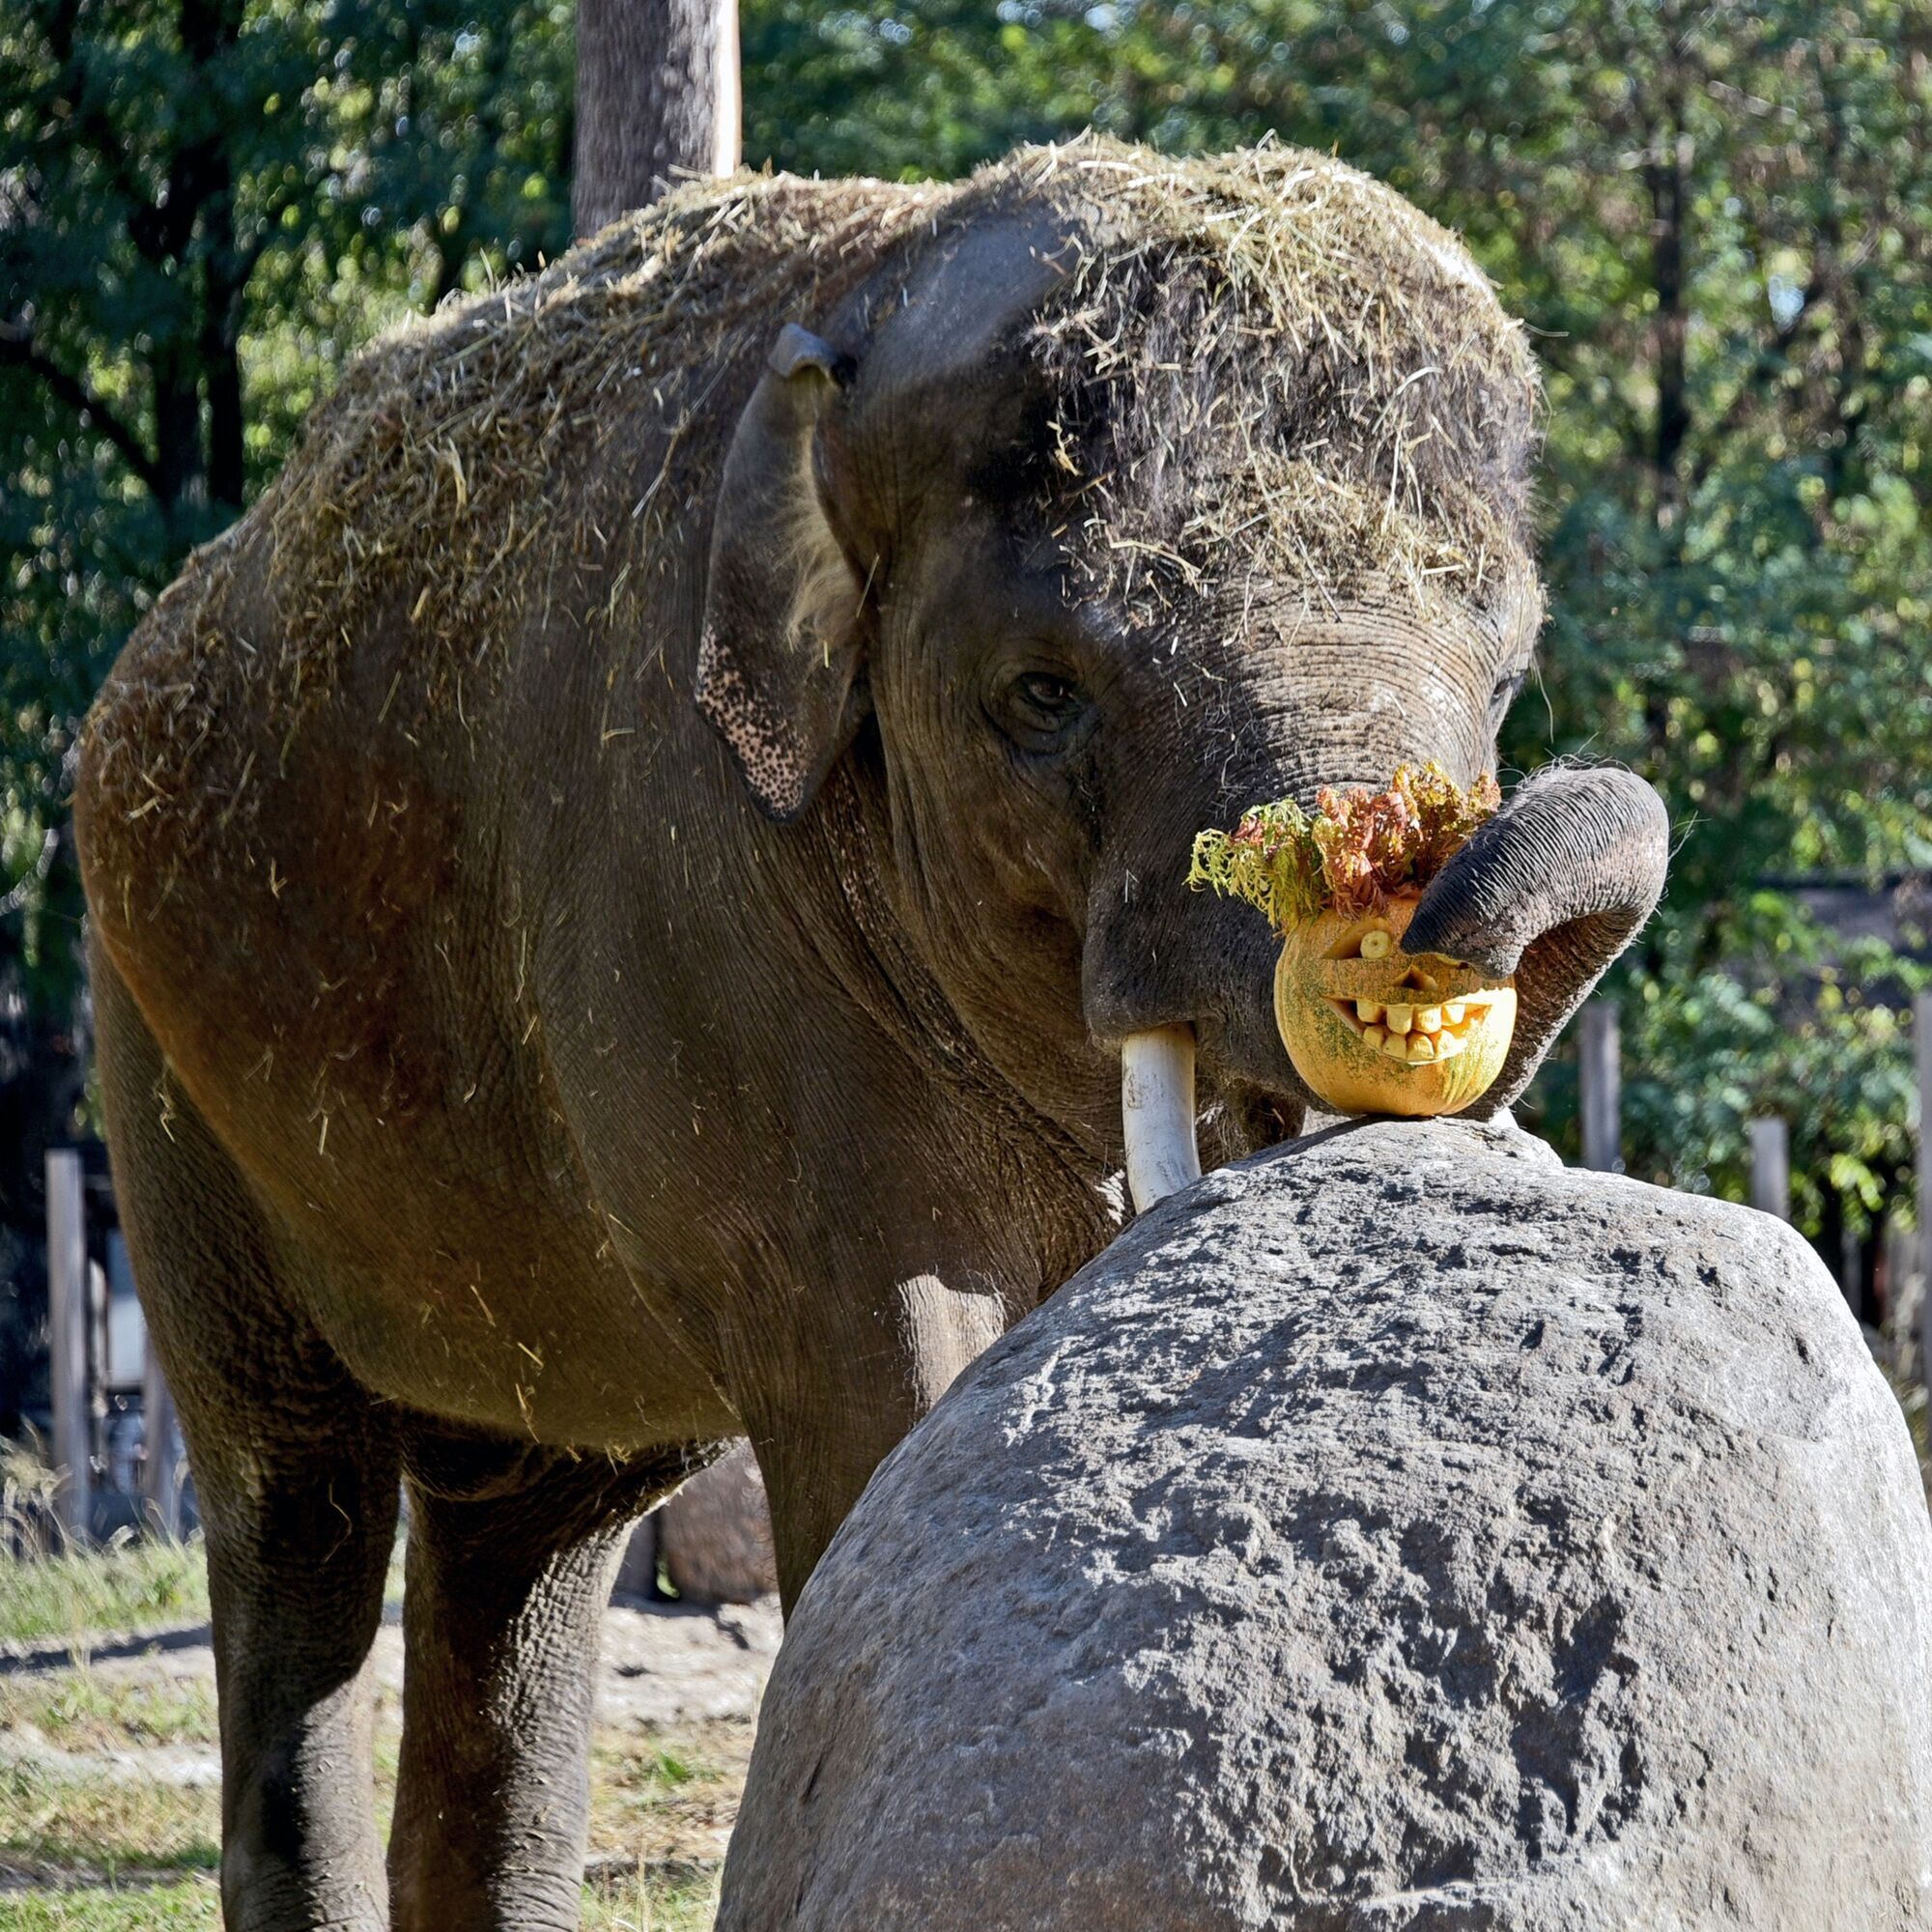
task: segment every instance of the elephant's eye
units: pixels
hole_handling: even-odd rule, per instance
[[[1492,714],[1499,718],[1508,711],[1524,685],[1527,675],[1527,666],[1520,666],[1505,672],[1498,680],[1492,693],[1491,703]]]
[[[1014,691],[1019,700],[1042,719],[1057,719],[1068,716],[1078,708],[1080,700],[1076,687],[1067,679],[1047,672],[1029,672],[1015,680]]]
[[[1003,729],[1024,748],[1040,753],[1059,750],[1091,709],[1088,694],[1072,678],[1053,670],[1035,668],[1018,672],[1006,680],[999,690],[993,709]]]

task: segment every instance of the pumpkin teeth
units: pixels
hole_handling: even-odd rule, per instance
[[[1491,1002],[1481,997],[1443,1002],[1440,1007],[1422,1008],[1330,996],[1329,1004],[1371,1051],[1379,1052],[1409,1065],[1421,1065],[1455,1057],[1467,1048],[1469,1028],[1481,1021]]]

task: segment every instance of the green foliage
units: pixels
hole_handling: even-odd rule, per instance
[[[1282,931],[1320,913],[1322,895],[1321,858],[1314,838],[1314,819],[1294,800],[1289,799],[1250,808],[1231,833],[1209,828],[1196,834],[1187,878],[1188,887],[1244,900],[1264,914],[1275,930]]]
[[[1628,1166],[1651,1178],[1743,1196],[1750,1114],[1781,1110],[1791,1122],[1798,1213],[1811,1231],[1840,1212],[1856,1223],[1910,1192],[1910,1045],[1895,1006],[1918,976],[1882,944],[1834,940],[1792,881],[1830,873],[1882,894],[1932,863],[1932,694],[1921,637],[1932,613],[1926,530],[1932,394],[1931,14],[1904,0],[1190,0],[1168,5],[1003,0],[996,16],[951,5],[864,4],[822,14],[786,0],[749,0],[750,137],[788,166],[950,173],[1020,137],[1048,138],[1093,123],[1167,149],[1216,147],[1274,133],[1363,165],[1460,231],[1533,332],[1548,390],[1545,559],[1551,600],[1541,685],[1517,706],[1504,734],[1506,767],[1526,771],[1556,753],[1626,759],[1663,791],[1681,837],[1664,911],[1608,985],[1625,1009]],[[1577,1144],[1574,1066],[1556,1064],[1538,1084],[1528,1110],[1560,1143]]]
[[[1386,789],[1321,787],[1312,815],[1290,799],[1248,810],[1232,834],[1210,829],[1196,835],[1187,884],[1244,899],[1261,910],[1279,932],[1328,908],[1351,916],[1379,909],[1393,894],[1424,888],[1477,827],[1499,808],[1501,793],[1488,775],[1464,791],[1437,765],[1399,766]]]
[[[570,42],[566,0],[505,0],[482,18],[444,0],[339,0],[317,8],[277,0],[128,0],[97,10],[67,0],[24,0],[0,26],[0,469],[7,479],[0,533],[0,665],[14,769],[39,780],[57,770],[105,658],[190,546],[215,533],[279,464],[295,426],[368,333],[406,305],[534,260],[565,242]]]

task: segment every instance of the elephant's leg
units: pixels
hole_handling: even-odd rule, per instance
[[[222,1896],[227,1932],[353,1931],[385,1926],[385,1886],[373,1805],[371,1742],[372,1650],[397,1516],[398,1460],[378,1420],[340,1388],[325,1401],[336,1419],[360,1434],[312,1436],[297,1463],[267,1461],[241,1478],[199,1450],[206,1437],[182,1407],[185,1432],[206,1527],[223,1765]],[[278,1391],[289,1402],[314,1400],[318,1389]],[[230,1408],[220,1426],[232,1428],[238,1410]]]
[[[376,1932],[386,1923],[384,1871],[372,1803],[369,1662],[398,1511],[399,1457],[386,1422],[307,1324],[284,1278],[289,1261],[233,1163],[171,1078],[127,990],[97,953],[94,974],[102,1081],[121,1217],[155,1340],[177,1402],[206,1531],[221,1734],[224,1916],[229,1932]]]
[[[404,1737],[388,1866],[395,1932],[560,1932],[577,1926],[587,1825],[587,1766],[600,1625],[630,1520],[683,1476],[684,1455],[615,1468],[602,1456],[552,1461],[529,1451],[520,1467],[472,1501],[412,1486],[407,1572]]]
[[[828,1322],[818,1303],[819,1322],[785,1338],[767,1351],[787,1364],[783,1380],[748,1378],[742,1406],[767,1489],[782,1607],[788,1617],[813,1567],[885,1455],[923,1417],[960,1371],[1004,1332],[1013,1314],[993,1294],[950,1289],[932,1275],[915,1275],[891,1288],[883,1306],[845,1305],[842,1321]]]

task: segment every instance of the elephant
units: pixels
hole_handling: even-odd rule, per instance
[[[762,1465],[787,1605],[877,1464],[971,1358],[1107,1243],[1155,1185],[1292,1133],[1310,1106],[1269,1018],[1270,939],[1250,911],[1185,891],[1192,835],[1248,804],[1433,758],[1464,782],[1486,767],[1541,626],[1529,521],[1539,385],[1523,337],[1456,240],[1339,161],[1275,147],[1187,162],[1089,137],[933,186],[750,175],[684,187],[528,277],[401,329],[350,367],[276,482],[146,613],[90,713],[75,784],[104,1111],[127,1234],[205,1512],[221,1709],[225,1918],[233,1928],[576,1924],[596,1624],[625,1523],[741,1434]],[[1423,901],[1410,939],[1518,977],[1518,1040],[1486,1108],[1502,1108],[1660,894],[1667,828],[1656,794],[1627,772],[1572,769],[1529,779]],[[408,1492],[404,1741],[386,1861],[368,1795],[369,1663],[401,1490]]]

